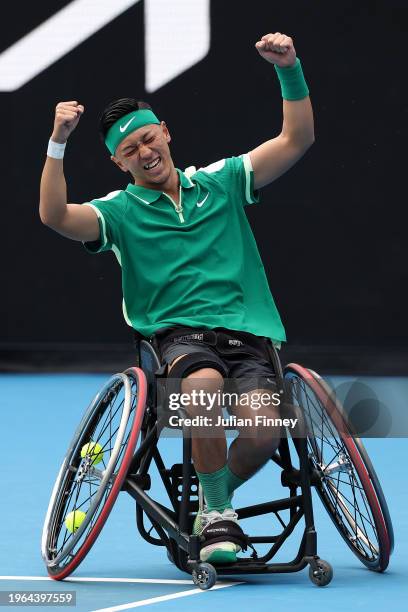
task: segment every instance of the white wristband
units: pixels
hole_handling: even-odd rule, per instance
[[[57,159],[61,159],[64,157],[64,153],[66,145],[66,143],[60,144],[62,143],[57,143],[50,139],[48,144],[47,155],[49,157]]]

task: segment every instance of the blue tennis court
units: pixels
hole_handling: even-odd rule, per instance
[[[318,588],[309,581],[306,570],[293,574],[221,577],[215,588],[204,592],[196,588],[187,574],[183,574],[169,562],[164,549],[147,544],[139,535],[135,523],[134,501],[124,493],[120,495],[101,534],[85,560],[69,579],[59,582],[49,580],[40,553],[41,530],[52,487],[66,448],[84,410],[98,388],[107,379],[105,375],[16,375],[1,375],[0,381],[2,404],[1,489],[3,493],[0,509],[1,575],[0,590],[75,591],[77,612],[96,610],[121,610],[152,605],[167,610],[208,610],[208,606],[223,607],[231,605],[246,609],[255,606],[262,610],[299,610],[299,605],[309,608],[343,610],[346,605],[354,609],[383,610],[385,599],[390,610],[403,610],[408,592],[408,568],[406,563],[408,546],[408,488],[398,469],[405,466],[406,439],[368,439],[364,442],[381,482],[389,507],[395,531],[395,549],[387,572],[379,574],[366,570],[351,553],[338,534],[317,497],[314,502],[319,555],[334,566],[334,579],[327,588]],[[280,497],[279,469],[271,463],[236,493],[236,506],[248,505]],[[393,402],[395,409],[405,411],[407,378],[366,378],[379,397]],[[169,465],[180,461],[180,439],[165,439],[162,452]],[[299,542],[298,529],[279,553],[279,560],[288,560],[294,556]],[[253,531],[270,529],[269,516],[262,516],[250,525]],[[340,378],[332,378],[332,382],[341,382]]]
[[[405,139],[401,136],[407,121],[407,82],[400,69],[407,54],[408,0],[322,2],[241,0],[44,0],[3,3],[0,24],[0,87],[3,248],[0,353],[0,610],[23,606],[47,610],[57,605],[82,612],[111,612],[139,608],[287,612],[362,610],[396,612],[408,609],[408,504],[407,467],[408,409],[408,300]],[[194,371],[201,380],[199,392],[211,393],[222,377],[251,387],[253,378],[275,389],[289,416],[299,416],[293,438],[274,437],[279,445],[270,462],[274,424],[237,425],[240,438],[225,460],[224,438],[208,445],[200,434],[182,448],[182,437],[162,437],[157,390],[163,380],[188,378]],[[225,570],[265,570],[265,563],[307,567],[300,572],[217,575],[213,566],[223,561]],[[362,439],[381,485],[357,443],[349,437],[344,414],[372,435]],[[393,539],[382,487],[396,536],[394,550],[385,573],[370,572],[363,564],[386,568]],[[316,372],[331,375],[342,411]],[[321,428],[299,435],[304,417]],[[248,482],[260,459],[269,462]],[[318,555],[310,502],[311,484]],[[378,44],[385,33],[392,45]]]

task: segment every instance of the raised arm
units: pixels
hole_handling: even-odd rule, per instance
[[[41,221],[48,226],[64,236],[79,241],[94,241],[99,239],[99,226],[96,213],[91,207],[67,203],[67,191],[63,168],[63,157],[65,145],[70,135],[77,125],[84,111],[84,107],[74,100],[67,102],[60,102],[56,107],[54,126],[41,179],[40,192],[40,205],[39,210]]]
[[[312,107],[300,64],[297,59],[292,39],[284,34],[278,33],[265,35],[255,45],[260,55],[266,60],[275,65],[282,86],[283,104],[283,123],[281,133],[276,137],[266,141],[250,152],[250,156],[254,172],[254,188],[260,188],[270,183],[283,174],[299,160],[314,141],[314,127]]]

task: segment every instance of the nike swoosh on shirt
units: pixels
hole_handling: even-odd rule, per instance
[[[205,202],[207,199],[209,195],[209,193],[207,193],[206,197],[200,202],[197,201],[197,207],[201,207]]]
[[[128,127],[130,124],[135,118],[136,117],[132,117],[124,126],[119,126],[120,131],[121,133],[125,132]]]

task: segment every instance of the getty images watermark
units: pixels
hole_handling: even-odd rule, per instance
[[[297,425],[298,419],[283,414],[281,403],[281,395],[276,391],[265,389],[256,390],[245,392],[218,390],[211,392],[200,389],[191,388],[186,392],[172,391],[167,379],[167,385],[163,385],[161,398],[167,398],[163,405],[164,409],[163,413],[167,415],[166,427],[179,429],[185,427],[200,428],[202,436],[206,434],[205,430],[208,429],[208,435],[212,435],[211,430],[218,428],[240,429],[249,432],[254,432],[255,428],[287,428],[293,430]],[[176,379],[173,379],[173,385],[177,384]]]
[[[198,436],[220,436],[223,429],[231,437],[237,429],[242,436],[279,435],[285,428],[293,437],[313,437],[330,441],[343,437],[366,438],[395,438],[408,437],[408,413],[405,399],[408,395],[408,381],[400,381],[400,391],[398,395],[387,388],[373,386],[370,377],[328,380],[329,386],[323,387],[311,373],[308,380],[299,382],[296,378],[284,381],[283,395],[279,394],[273,378],[260,379],[242,378],[239,383],[234,379],[224,379],[223,387],[211,393],[208,389],[214,389],[214,381],[201,379],[199,388],[196,380],[163,378],[157,381],[157,415],[160,421],[159,428],[165,428],[164,436],[180,436],[182,431],[192,427]],[[249,387],[255,391],[246,391]]]

